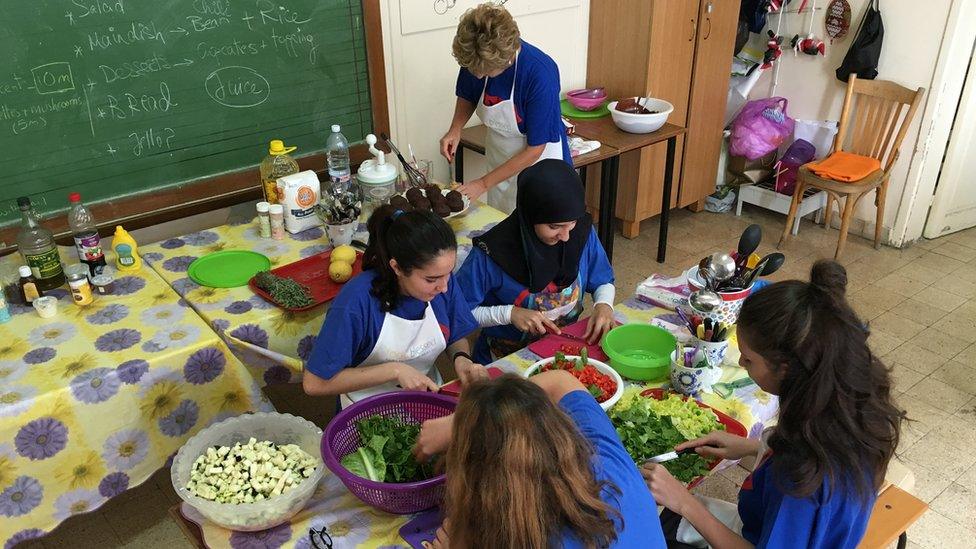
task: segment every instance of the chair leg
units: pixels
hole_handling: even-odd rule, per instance
[[[789,240],[794,220],[796,217],[803,194],[803,185],[798,181],[796,185],[783,233],[777,247],[778,248],[784,245]]]
[[[838,243],[834,259],[839,260],[845,246],[848,234],[849,227],[854,211],[854,207],[857,201],[855,195],[847,195],[844,204],[844,209],[842,213],[842,218]]]
[[[874,245],[875,249],[879,249],[884,214],[886,195],[887,181],[886,181],[876,189],[876,197],[875,201],[876,205],[876,223],[874,239]]]
[[[835,201],[832,195],[828,193],[827,196],[823,219],[823,227],[825,230],[830,228],[830,226],[833,214],[833,204]],[[838,207],[839,209],[839,202]]]

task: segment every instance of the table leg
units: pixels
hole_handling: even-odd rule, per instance
[[[583,166],[577,169],[584,188],[586,187],[587,177],[587,166]]]
[[[463,172],[464,165],[463,160],[463,153],[464,147],[462,143],[459,143],[456,149],[455,154],[455,178],[458,183],[464,183]]]
[[[905,549],[907,545],[907,534],[908,533],[904,532],[899,535],[899,537],[897,543],[897,549]]]
[[[672,137],[667,140],[667,150],[662,197],[661,213],[657,259],[657,263],[664,263],[666,255],[668,225],[671,206],[671,198],[673,179],[674,161],[674,157],[676,145],[676,137]]]
[[[619,164],[619,156],[613,156],[603,161],[601,171],[601,181],[599,206],[599,220],[598,235],[608,258],[612,263],[614,230],[615,207],[617,191],[617,183]]]

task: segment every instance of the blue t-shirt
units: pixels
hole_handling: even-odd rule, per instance
[[[656,503],[633,461],[624,448],[614,428],[606,414],[590,394],[582,390],[567,393],[558,404],[573,420],[581,432],[590,442],[594,449],[594,475],[598,481],[610,481],[620,493],[605,488],[600,498],[620,512],[623,523],[622,528],[617,518],[617,539],[610,547],[652,549],[666,547],[660,521],[657,514]],[[567,533],[561,540],[563,548],[584,547],[572,533]]]
[[[826,549],[856,547],[863,536],[876,498],[872,495],[868,501],[862,501],[850,487],[830,489],[828,480],[810,497],[801,499],[784,494],[775,478],[772,463],[775,458],[771,454],[767,456],[744,482],[739,493],[738,511],[743,523],[742,536],[757,547],[773,547],[822,548]]]
[[[526,306],[522,303],[515,304],[517,300],[527,288],[512,278],[478,247],[474,246],[456,276],[457,280],[471,309],[481,306],[511,305]],[[592,293],[601,285],[615,282],[612,268],[595,230],[592,229],[581,256],[578,273],[580,286],[585,292]],[[487,364],[493,361],[487,343],[487,336],[511,340],[520,340],[523,334],[511,324],[484,328],[475,346],[474,358],[477,363]]]
[[[367,270],[347,282],[331,305],[310,356],[305,366],[308,371],[324,379],[331,379],[344,368],[359,365],[370,355],[379,337],[385,316],[380,306],[380,302],[371,292],[371,284],[376,275],[375,271]],[[447,292],[436,296],[430,303],[448,345],[468,335],[478,326],[453,276],[448,283]],[[400,296],[397,306],[389,313],[407,320],[421,320],[425,314],[426,303],[408,296]]]
[[[572,159],[560,109],[560,85],[558,68],[553,59],[536,47],[523,40],[515,63],[496,77],[486,79],[478,79],[465,68],[460,69],[456,84],[456,96],[476,105],[485,91],[486,106],[510,99],[512,94],[513,78],[515,79],[514,104],[518,129],[525,135],[529,146],[534,146],[561,141],[563,149],[563,159],[572,165]]]

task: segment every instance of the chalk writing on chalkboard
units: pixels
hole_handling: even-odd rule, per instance
[[[271,139],[284,139],[305,154],[322,151],[331,125],[342,124],[344,134],[356,142],[373,129],[361,0],[80,0],[17,3],[1,0],[0,36],[4,36],[5,55],[0,56],[0,165],[7,167],[0,182],[0,225],[17,221],[16,197],[30,193],[42,216],[66,210],[68,191],[80,191],[88,203],[117,198],[253,167],[261,160]]]

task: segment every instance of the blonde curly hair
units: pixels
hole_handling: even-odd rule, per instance
[[[500,5],[491,2],[487,2],[469,10],[461,17],[452,46],[452,54],[461,67],[467,68],[473,75],[482,77],[490,73],[504,69],[510,64],[520,46],[520,34],[517,24],[509,12]]]

